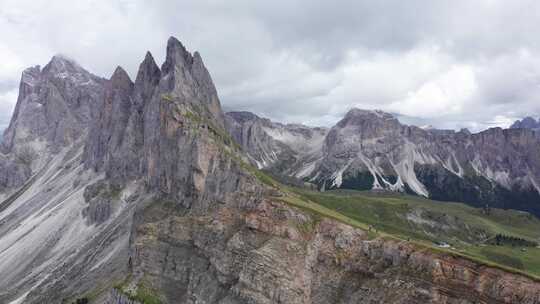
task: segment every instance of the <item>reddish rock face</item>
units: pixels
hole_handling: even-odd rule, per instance
[[[216,301],[219,295],[223,295],[233,303],[460,303],[538,303],[540,299],[540,284],[525,277],[480,265],[466,259],[435,253],[408,242],[378,238],[370,240],[364,231],[327,219],[318,220],[284,204],[268,200],[264,200],[251,208],[225,207],[213,215],[197,217],[175,217],[142,223],[136,242],[137,253],[135,269],[150,276],[142,280],[156,287],[169,286],[170,282],[183,286],[190,286],[180,298],[190,295],[209,303]],[[210,294],[207,286],[192,285],[192,280],[213,282]],[[164,259],[163,247],[169,252],[183,252],[178,255]],[[202,268],[206,270],[194,273],[194,277],[186,278],[183,273]],[[196,262],[191,255],[195,252],[203,253]],[[158,269],[168,269],[167,273],[160,273]],[[173,303],[173,297],[170,293],[169,301]]]

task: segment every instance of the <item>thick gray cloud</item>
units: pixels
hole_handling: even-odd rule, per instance
[[[247,110],[281,121],[328,125],[333,123],[352,107],[386,110],[400,116],[403,120],[445,128],[468,127],[476,131],[493,126],[507,126],[512,120],[527,115],[540,116],[540,37],[534,33],[540,25],[540,1],[459,0],[453,1],[364,1],[282,0],[268,1],[234,0],[229,1],[201,0],[174,1],[112,0],[51,1],[39,0],[0,0],[0,128],[6,125],[16,99],[18,78],[25,67],[38,64],[44,65],[56,52],[66,54],[94,73],[107,77],[117,65],[124,66],[133,77],[146,50],[150,50],[158,60],[163,60],[166,39],[172,34],[183,41],[189,49],[200,51],[214,79],[225,108]]]

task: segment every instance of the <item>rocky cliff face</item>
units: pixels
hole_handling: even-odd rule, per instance
[[[242,113],[223,115],[215,88],[199,54],[190,54],[177,39],[168,40],[166,60],[160,68],[147,53],[134,82],[121,67],[108,79],[102,79],[87,72],[71,60],[56,56],[44,69],[33,68],[24,72],[16,111],[7,132],[0,157],[0,191],[4,197],[0,204],[0,303],[70,303],[85,299],[94,303],[135,304],[151,300],[170,303],[539,303],[539,284],[520,276],[478,265],[469,261],[427,251],[413,244],[380,238],[372,239],[363,231],[295,209],[279,201],[280,192],[257,178],[257,172],[245,162],[278,163],[262,157],[290,154],[298,165],[307,160],[320,167],[320,159],[331,157],[341,160],[334,145],[343,142],[342,134],[354,134],[362,144],[380,145],[370,134],[397,139],[395,132],[404,132],[410,142],[424,131],[408,129],[383,113],[380,125],[364,124],[368,131],[358,135],[355,128],[364,121],[354,113],[335,130],[313,129],[302,126],[277,124]],[[531,139],[516,133],[508,138],[516,150]],[[359,152],[354,144],[342,146]],[[244,155],[233,138],[246,150]],[[304,168],[306,177],[314,172]],[[395,129],[386,130],[386,123]]]
[[[92,75],[70,60],[57,56],[42,70],[33,68],[24,72],[17,107],[2,147],[2,179],[3,201],[0,206],[0,272],[4,275],[0,287],[0,302],[17,299],[30,303],[57,303],[85,293],[111,287],[130,273],[128,267],[134,261],[133,243],[140,210],[156,202],[171,202],[173,208],[201,214],[210,212],[221,204],[250,202],[262,196],[266,190],[243,166],[242,156],[236,151],[231,138],[224,129],[225,121],[214,86],[198,52],[192,56],[177,39],[168,40],[166,62],[159,68],[149,53],[142,62],[135,83],[120,66],[109,79],[102,79]],[[27,152],[31,157],[22,160],[21,152]]]
[[[171,213],[158,204],[146,212],[138,229],[135,245],[136,256],[134,266],[135,277],[140,279],[139,283],[164,295],[163,301],[167,303],[537,303],[540,299],[540,288],[537,282],[457,258],[431,252],[404,241],[371,239],[366,232],[340,223],[301,212],[276,201],[265,200],[249,206],[226,205],[210,215],[198,216]]]
[[[56,149],[70,144],[80,137],[97,115],[97,106],[103,98],[105,80],[93,75],[85,70],[72,60],[61,56],[56,56],[42,69],[38,66],[27,69],[23,73],[19,90],[19,95],[15,110],[10,124],[4,135],[2,146],[2,151],[7,154],[14,149],[29,146],[39,153],[47,148]]]

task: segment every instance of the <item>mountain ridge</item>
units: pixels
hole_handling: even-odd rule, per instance
[[[538,121],[533,118],[529,116],[527,117],[526,117],[521,120],[517,120],[508,128],[522,128],[531,129],[536,131],[540,131],[540,119],[538,119]]]
[[[524,210],[540,215],[540,182],[539,161],[537,155],[540,142],[534,130],[493,128],[473,134],[464,129],[456,132],[425,130],[419,127],[401,124],[393,115],[380,111],[353,109],[323,135],[325,141],[307,156],[297,153],[281,159],[269,161],[267,165],[257,160],[256,165],[273,173],[297,177],[316,184],[320,190],[339,188],[363,190],[381,190],[406,192],[441,200],[465,202],[478,207],[489,205],[500,208]],[[288,148],[274,148],[267,146],[260,151],[251,150],[249,144],[241,143],[251,155],[263,154],[252,158],[261,159]],[[272,146],[287,145],[276,136],[270,136],[272,141],[279,141]],[[259,119],[261,126],[271,123],[255,116],[251,121]]]

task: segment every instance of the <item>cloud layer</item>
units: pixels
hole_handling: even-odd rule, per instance
[[[24,67],[39,64],[44,65],[56,53],[66,54],[94,73],[108,78],[117,65],[123,66],[133,76],[147,49],[159,60],[163,60],[167,36],[176,35],[190,50],[199,50],[213,76],[225,109],[248,110],[281,121],[323,125],[333,124],[351,107],[385,110],[396,114],[405,121],[456,129],[467,127],[475,131],[494,126],[506,126],[515,119],[528,115],[540,116],[540,37],[535,34],[540,25],[540,1],[459,0],[453,1],[362,1],[285,0],[265,1],[238,0],[224,1],[207,0],[167,1],[119,0],[46,1],[42,0],[0,0],[0,129],[7,124],[16,100],[18,80]]]

